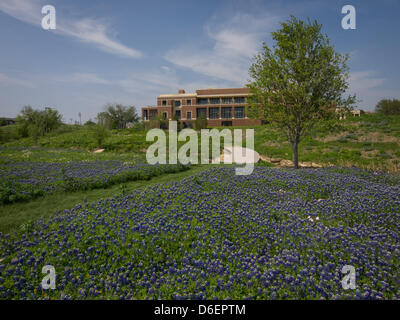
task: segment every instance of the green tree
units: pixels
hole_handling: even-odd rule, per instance
[[[195,123],[195,129],[197,130],[206,129],[208,124],[207,119],[202,115],[200,115],[200,116],[196,118]]]
[[[328,37],[321,32],[322,25],[317,22],[303,21],[292,16],[288,21],[281,23],[281,29],[271,34],[275,43],[271,49],[264,42],[262,52],[256,55],[249,71],[251,82],[247,85],[250,89],[249,104],[249,115],[272,123],[282,130],[291,144],[294,167],[298,169],[298,146],[302,137],[306,135],[318,120],[334,117],[336,107],[343,107],[350,108],[355,101],[355,96],[343,97],[348,87],[348,68],[346,63],[349,57],[335,52],[334,47],[330,43]]]
[[[98,147],[102,147],[105,140],[110,134],[110,133],[104,125],[100,124],[95,124],[97,125],[92,126],[92,130],[93,136],[97,143]]]
[[[377,104],[375,108],[375,112],[378,113],[386,115],[400,115],[400,100],[396,99],[381,99]]]
[[[32,136],[36,144],[38,137],[39,137],[51,132],[61,126],[62,122],[62,116],[57,110],[47,107],[43,110],[35,110],[30,106],[25,106],[21,111],[17,118],[18,127],[18,131],[22,137],[28,136]]]
[[[106,110],[104,112],[100,112],[97,116],[98,123],[103,125],[111,129],[122,129],[126,128],[127,123],[136,123],[139,121],[139,117],[137,113],[136,108],[132,106],[127,107],[119,104],[114,105],[110,105],[106,106]]]

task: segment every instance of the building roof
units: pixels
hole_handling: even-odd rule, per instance
[[[191,97],[195,97],[198,95],[195,93],[187,93],[181,94],[177,93],[179,94],[162,94],[157,97],[162,98],[169,98],[176,97],[180,98]]]
[[[196,90],[197,95],[200,96],[219,95],[244,95],[249,94],[249,88],[222,88],[220,89],[202,89]]]
[[[195,91],[197,92],[193,93],[186,93],[166,94],[162,94],[157,97],[159,98],[178,98],[201,97],[208,97],[237,96],[241,96],[248,95],[249,93],[249,88],[224,88],[218,89],[209,88],[205,89],[200,89]]]

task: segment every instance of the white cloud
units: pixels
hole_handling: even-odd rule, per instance
[[[234,85],[243,85],[248,80],[248,69],[251,63],[251,59],[257,52],[261,46],[263,40],[270,36],[270,32],[276,28],[280,19],[279,16],[266,13],[259,15],[253,15],[246,13],[236,13],[232,17],[225,19],[219,19],[215,17],[204,27],[207,38],[207,42],[204,44],[196,42],[187,43],[175,49],[169,50],[164,56],[166,60],[174,64],[211,77],[228,81]],[[205,44],[213,43],[206,49]],[[224,21],[219,24],[220,20]]]
[[[32,82],[22,79],[17,78],[7,75],[3,73],[0,73],[0,84],[7,85],[13,85],[26,87],[30,88],[34,88],[34,86]]]
[[[143,55],[140,51],[130,48],[118,42],[117,40],[111,39],[109,35],[110,29],[108,25],[102,21],[91,18],[87,18],[78,20],[70,19],[62,19],[57,17],[57,29],[52,31],[58,34],[68,36],[83,42],[92,44],[102,50],[118,56],[133,58],[138,58]],[[41,13],[41,6],[39,2],[43,5],[45,5],[44,1],[20,0],[2,0],[0,3],[0,10],[13,17],[24,22],[40,27],[42,18],[44,17]]]
[[[356,94],[358,99],[362,101],[357,105],[362,109],[369,110],[373,110],[379,100],[385,98],[393,98],[399,95],[398,94],[397,91],[384,88],[383,86],[386,79],[378,76],[375,70],[366,70],[364,71],[350,72],[349,85],[349,92]]]
[[[80,83],[99,84],[111,84],[111,82],[110,81],[103,78],[96,74],[92,73],[81,73],[77,72],[70,75],[55,77],[51,80],[57,81],[68,82]]]
[[[364,92],[382,85],[385,80],[384,78],[376,77],[375,74],[377,72],[370,70],[366,70],[368,71],[364,71],[352,72],[351,71],[349,81],[350,85],[350,90],[357,93],[358,92]]]

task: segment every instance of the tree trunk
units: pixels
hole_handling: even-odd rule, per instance
[[[295,169],[297,169],[299,168],[298,163],[298,141],[294,141],[293,143],[292,141],[292,159],[294,166]]]

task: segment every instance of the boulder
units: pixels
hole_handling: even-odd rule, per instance
[[[262,161],[271,163],[271,158],[268,157],[264,155],[260,155],[260,160]]]
[[[270,158],[270,162],[275,163],[279,163],[284,159],[278,158]]]
[[[323,165],[316,163],[312,162],[312,167],[318,168],[322,168],[323,166]]]
[[[243,164],[246,163],[255,163],[259,161],[260,159],[260,155],[254,150],[247,148],[240,147],[236,146],[232,147],[226,147],[224,148],[222,153],[218,158],[213,161],[214,162],[219,158],[220,162],[231,163]]]
[[[299,167],[307,168],[312,167],[312,162],[300,162],[298,163]]]
[[[293,167],[294,163],[293,165],[293,161],[289,160],[286,160],[284,159],[280,161],[280,166],[287,167]]]

